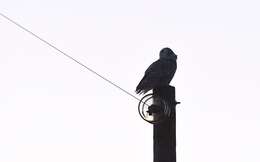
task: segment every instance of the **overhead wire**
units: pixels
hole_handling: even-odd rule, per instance
[[[74,58],[60,49],[55,46],[39,36],[17,22],[5,15],[1,13],[0,14],[1,16],[21,29],[25,31],[33,36],[47,45],[51,47],[57,51],[62,54],[66,57],[72,60],[76,63],[87,69],[89,71],[112,85],[122,91],[126,94],[132,97],[140,102],[141,100],[126,90],[119,86],[115,83],[106,78],[91,68],[87,66],[78,60]]]

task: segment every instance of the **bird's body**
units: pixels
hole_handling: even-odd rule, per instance
[[[177,57],[174,53],[170,48],[165,48],[160,51],[160,58],[156,61],[151,64],[145,72],[145,74],[144,76],[136,88],[136,93],[139,94],[145,93],[152,89],[160,87],[169,85],[169,84],[173,77],[176,71],[177,67],[177,62],[176,64]]]

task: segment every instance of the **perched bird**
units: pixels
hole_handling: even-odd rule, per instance
[[[145,72],[145,74],[144,76],[136,88],[136,93],[139,94],[144,94],[150,90],[163,86],[168,86],[173,77],[175,73],[177,68],[177,64],[176,59],[177,61],[177,56],[171,49],[167,47],[168,48],[163,48],[160,52],[160,56],[158,60],[152,63]]]

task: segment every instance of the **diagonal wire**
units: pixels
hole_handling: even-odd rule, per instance
[[[41,41],[54,49],[68,58],[87,69],[89,71],[96,75],[102,79],[109,83],[115,87],[119,89],[128,95],[134,98],[139,101],[141,100],[129,92],[119,86],[113,82],[103,76],[87,66],[82,63],[76,59],[64,52],[52,44],[35,34],[31,31],[18,23],[5,15],[1,13],[0,14],[1,16],[10,22],[16,25],[16,26],[30,34]]]

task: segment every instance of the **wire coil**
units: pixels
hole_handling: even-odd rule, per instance
[[[144,96],[140,101],[138,105],[138,110],[139,114],[143,120],[152,124],[155,124],[163,122],[166,118],[170,117],[171,113],[171,109],[168,104],[165,100],[161,98],[156,96],[156,97],[152,93]]]

